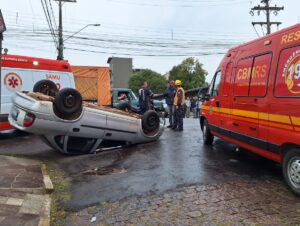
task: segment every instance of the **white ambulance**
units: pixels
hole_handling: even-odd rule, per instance
[[[12,104],[12,97],[15,92],[24,90],[28,91],[32,91],[34,86],[38,81],[43,80],[50,80],[54,82],[57,86],[58,90],[66,87],[75,88],[75,84],[73,74],[71,70],[71,67],[68,62],[46,59],[29,57],[13,55],[4,54],[2,57],[1,78],[0,95],[0,131],[8,130],[13,128],[8,122],[8,115],[10,111]]]

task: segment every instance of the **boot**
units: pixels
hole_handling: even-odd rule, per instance
[[[183,131],[183,128],[177,128],[173,130],[177,131],[181,131],[179,132]]]

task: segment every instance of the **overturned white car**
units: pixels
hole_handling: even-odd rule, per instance
[[[156,112],[151,110],[145,113],[143,116],[133,113],[126,112],[108,107],[99,106],[83,102],[80,93],[74,89],[66,88],[58,92],[56,86],[49,81],[44,81],[34,87],[34,92],[17,92],[13,99],[13,106],[9,115],[9,121],[11,125],[20,130],[29,132],[41,135],[44,141],[51,147],[64,153],[77,154],[93,153],[100,148],[104,147],[129,145],[149,142],[157,140],[163,132],[163,125],[161,125],[159,116]]]

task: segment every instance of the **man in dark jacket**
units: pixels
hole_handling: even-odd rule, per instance
[[[171,128],[174,129],[176,131],[183,131],[183,120],[184,114],[185,96],[185,92],[182,86],[182,82],[180,80],[176,80],[175,84],[177,88],[176,91],[174,98],[174,102],[173,102],[175,109],[175,115],[174,126]]]
[[[168,106],[169,124],[170,125],[166,127],[169,128],[173,127],[174,121],[174,106],[173,104],[174,98],[176,91],[175,84],[173,80],[172,80],[170,81],[169,82],[168,87],[165,91],[164,95],[165,97],[166,103]]]
[[[150,99],[153,95],[152,91],[148,88],[148,84],[147,81],[142,81],[141,86],[141,88],[139,90],[139,107],[140,105],[141,114],[143,114],[148,110],[150,109]]]

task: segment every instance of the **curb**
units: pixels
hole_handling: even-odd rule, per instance
[[[51,204],[51,200],[49,196],[50,195],[46,195],[45,200],[45,206],[44,213],[40,218],[38,226],[50,226],[50,214]]]
[[[32,194],[45,194],[45,188],[43,187],[39,187],[41,188],[0,188],[0,191],[10,191],[8,190],[15,192],[31,193]]]
[[[48,174],[46,168],[46,166],[43,162],[41,168],[41,169],[43,176],[43,180],[47,193],[52,193],[54,189],[53,184],[51,180],[49,175]]]

